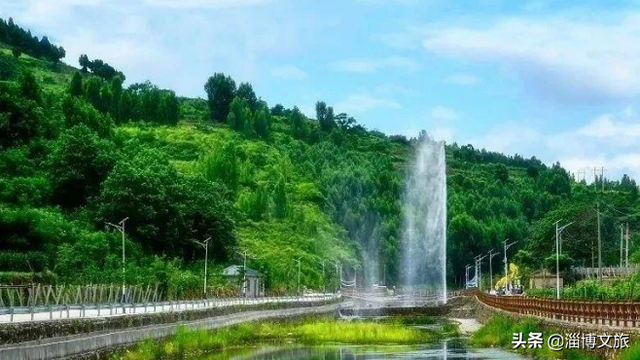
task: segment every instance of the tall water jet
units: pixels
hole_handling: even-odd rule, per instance
[[[438,291],[441,302],[446,302],[446,170],[444,142],[437,142],[425,136],[417,147],[415,157],[409,169],[403,199],[403,226],[402,257],[403,283],[405,287],[416,289],[428,289]]]

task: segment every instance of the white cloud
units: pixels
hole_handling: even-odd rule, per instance
[[[401,109],[402,107],[400,104],[393,100],[377,97],[363,93],[351,94],[344,100],[335,105],[337,112],[356,113],[361,113],[376,109]]]
[[[439,121],[448,121],[455,120],[459,118],[459,113],[454,109],[439,105],[430,110],[429,116],[431,119]]]
[[[469,139],[463,143],[469,143],[478,148],[484,148],[509,154],[520,154],[526,157],[535,156],[549,164],[559,161],[566,169],[575,174],[583,170],[587,171],[586,180],[591,181],[594,167],[606,169],[606,176],[617,178],[626,173],[640,180],[640,125],[640,120],[632,108],[628,107],[616,113],[604,114],[593,119],[580,126],[568,129],[559,133],[551,133],[539,128],[523,125],[523,121],[505,123],[490,129],[483,137]]]
[[[271,69],[271,75],[278,78],[289,80],[303,81],[308,77],[307,73],[297,67],[293,65],[282,65],[284,66],[279,66]]]
[[[373,73],[380,70],[387,69],[397,69],[407,71],[414,71],[418,69],[418,65],[417,62],[409,58],[401,57],[388,57],[384,58],[371,58],[349,59],[334,62],[329,65],[333,70],[356,73]]]
[[[423,45],[428,51],[466,60],[491,62],[513,71],[521,77],[530,90],[545,98],[577,101],[628,98],[640,95],[640,44],[636,37],[640,30],[640,14],[631,14],[610,22],[600,22],[564,17],[531,18],[520,17],[498,20],[486,26],[441,26],[429,29],[424,38]]]
[[[472,86],[477,84],[480,83],[480,79],[476,76],[472,74],[462,73],[458,73],[460,74],[455,74],[444,80],[448,83],[449,83],[462,86]]]

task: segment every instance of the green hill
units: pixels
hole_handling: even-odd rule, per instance
[[[332,261],[341,262],[347,272],[357,268],[359,279],[371,280],[362,269],[379,258],[378,275],[392,285],[398,281],[402,217],[403,178],[417,140],[367,130],[346,114],[334,114],[331,108],[319,102],[317,119],[307,119],[297,108],[271,107],[257,97],[248,83],[236,86],[232,79],[217,73],[207,81],[208,99],[181,98],[148,82],[123,87],[124,75],[99,59],[81,59],[83,70],[41,57],[13,53],[11,44],[0,45],[0,269],[3,273],[0,283],[28,281],[35,272],[41,281],[68,283],[110,283],[120,281],[120,234],[105,230],[105,222],[116,223],[127,216],[127,281],[134,284],[157,283],[179,297],[199,292],[204,253],[193,241],[211,238],[209,283],[218,288],[225,285],[218,275],[224,266],[243,261],[239,253],[248,252],[248,265],[265,273],[269,290],[280,291],[296,289],[297,259],[301,261],[303,286],[321,290],[323,259],[330,288],[337,283]],[[515,261],[533,270],[544,265],[553,248],[553,223],[560,218],[581,220],[569,234],[576,239],[567,249],[570,260],[580,264],[589,256],[594,224],[588,211],[600,199],[604,215],[605,263],[616,263],[617,225],[626,220],[637,227],[638,200],[636,183],[626,177],[621,182],[607,182],[604,194],[583,183],[575,183],[560,165],[549,167],[536,159],[524,159],[453,144],[447,146],[449,265],[450,283],[461,285],[465,267],[478,253],[499,249],[504,238],[519,241]],[[494,273],[503,267],[496,258]]]

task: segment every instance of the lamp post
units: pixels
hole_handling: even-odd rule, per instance
[[[517,243],[517,241],[511,242],[513,243],[508,243],[509,239],[508,238],[503,241],[504,247],[504,258],[503,263],[504,261],[505,278],[508,278],[508,265],[507,250],[512,246]],[[506,293],[509,289],[509,282],[507,281],[505,292]]]
[[[205,249],[205,254],[204,273],[204,279],[203,292],[205,299],[207,295],[207,273],[208,253],[208,243],[211,239],[211,237],[208,238],[201,242],[196,240],[192,240],[196,243],[201,246]]]
[[[560,288],[559,271],[560,273],[559,267],[560,241],[560,233],[574,222],[572,222],[560,227],[559,224],[562,220],[562,219],[555,222],[556,254],[556,298],[560,300]]]
[[[244,257],[243,258],[243,296],[247,297],[246,296],[247,281],[246,277],[247,267],[247,258],[248,252],[247,250],[241,251],[236,250],[236,254],[237,253]]]
[[[323,259],[320,263],[322,266],[322,270],[323,288],[323,295],[326,294],[326,285],[325,268],[325,260]]]
[[[335,265],[336,275],[336,286],[335,293],[338,293],[339,290],[341,285],[341,273],[340,268],[341,266],[339,262],[337,261],[333,261],[334,267]]]
[[[292,259],[296,262],[297,262],[298,267],[297,286],[297,295],[300,296],[300,289],[301,271],[301,258],[297,258],[299,259]]]
[[[498,255],[498,252],[493,253],[493,249],[491,249],[488,255],[490,267],[490,291],[493,290],[493,284],[492,267],[492,258],[497,255]]]
[[[481,264],[483,259],[487,257],[487,255],[479,255],[475,257],[476,263],[476,269],[478,286],[478,290],[482,291],[481,285]]]
[[[128,217],[123,218],[118,224],[115,224],[108,222],[105,223],[107,227],[112,227],[121,232],[122,238],[122,296],[121,301],[123,302],[125,301],[126,287],[125,283],[126,277],[125,263],[126,259],[125,254],[125,222],[130,218]]]

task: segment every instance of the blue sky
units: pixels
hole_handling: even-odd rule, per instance
[[[101,58],[125,72],[129,82],[148,80],[186,96],[204,96],[203,84],[212,72],[225,72],[239,81],[251,81],[258,95],[272,104],[296,105],[312,117],[315,101],[324,100],[340,112],[348,112],[370,129],[415,136],[421,128],[438,138],[513,154],[534,155],[548,163],[559,161],[571,171],[603,166],[612,178],[628,173],[640,179],[640,117],[636,111],[640,90],[640,2],[617,1],[614,6],[602,1],[547,1],[345,0],[339,1],[275,0],[3,0],[0,17],[11,17],[38,35],[46,34],[67,49],[67,62],[76,66],[79,53]]]

